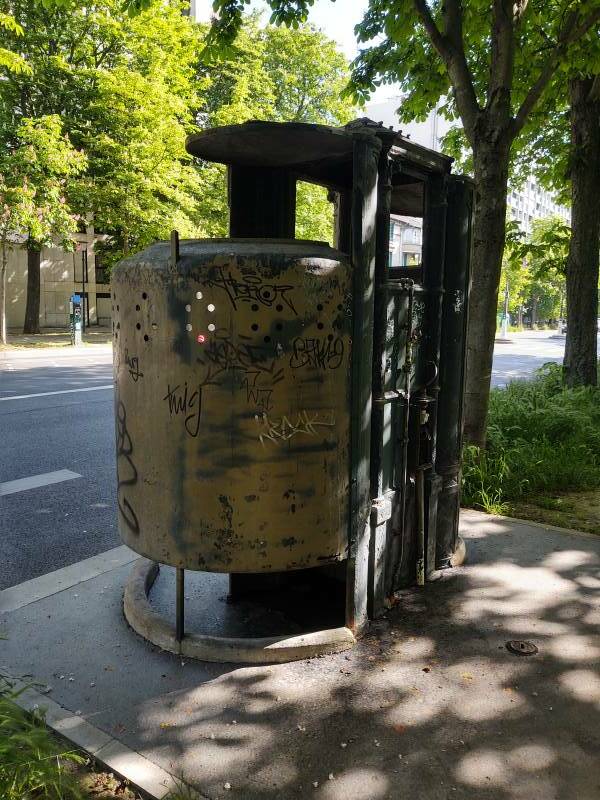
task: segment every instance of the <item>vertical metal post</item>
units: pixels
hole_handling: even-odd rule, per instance
[[[181,642],[184,636],[184,597],[185,581],[184,568],[176,568],[176,641]]]
[[[86,292],[87,266],[87,244],[82,250],[82,329],[84,333],[89,323],[89,305],[86,298]],[[87,326],[86,323],[86,314],[87,316]]]
[[[425,309],[420,384],[431,400],[428,410],[429,421],[431,464],[425,477],[426,515],[426,538],[425,570],[427,575],[433,577],[436,559],[437,509],[441,480],[435,470],[437,442],[437,427],[440,359],[443,305],[448,178],[445,174],[430,178],[427,185],[425,201],[423,267],[423,285],[425,292]]]
[[[443,311],[440,365],[440,389],[437,412],[437,445],[435,469],[443,482],[439,499],[436,541],[436,569],[447,567],[457,546],[460,497],[460,469],[462,445],[466,342],[473,202],[473,188],[469,179],[453,176],[449,182],[448,210],[446,232]]]
[[[170,245],[171,249],[170,254],[171,262],[172,266],[176,266],[179,260],[180,256],[180,243],[179,234],[177,230],[172,230],[170,240]]]
[[[372,394],[373,322],[375,267],[375,247],[378,169],[381,141],[373,134],[360,132],[354,135],[351,225],[351,251],[354,276],[353,297],[353,328],[351,428],[350,503],[350,552],[348,561],[346,618],[348,626],[358,634],[363,629],[368,620],[370,514],[371,510],[370,483],[370,463]]]
[[[372,389],[373,397],[378,399],[373,404],[371,420],[371,498],[373,502],[370,539],[368,612],[370,617],[379,616],[385,609],[387,567],[388,555],[388,529],[392,511],[392,498],[386,494],[390,488],[389,480],[384,479],[383,463],[386,441],[391,435],[390,427],[391,405],[378,400],[384,397],[389,377],[386,348],[389,296],[385,286],[388,275],[390,218],[392,183],[392,163],[389,158],[389,149],[395,135],[386,131],[379,160],[377,196],[375,274],[374,291]]]

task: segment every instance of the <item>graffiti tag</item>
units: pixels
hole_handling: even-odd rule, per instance
[[[131,504],[125,496],[125,487],[136,485],[138,480],[138,472],[132,458],[133,448],[131,437],[127,429],[125,405],[118,399],[116,418],[117,479],[118,483],[117,490],[117,501],[119,510],[125,522],[133,533],[139,534],[140,528],[137,516]]]
[[[288,295],[294,287],[286,284],[265,283],[259,274],[248,274],[240,279],[236,278],[229,271],[226,275],[223,270],[219,268],[217,277],[208,280],[206,285],[219,288],[225,291],[234,309],[237,309],[237,302],[257,303],[269,308],[282,301],[295,315],[297,313],[292,300]]]
[[[322,412],[316,411],[311,412],[304,410],[291,417],[285,415],[278,419],[271,419],[264,411],[262,416],[257,415],[256,419],[260,425],[259,440],[264,447],[266,441],[276,442],[287,441],[298,435],[305,435],[313,437],[318,435],[318,429],[324,427],[328,428],[335,427],[335,421],[333,412],[329,413],[328,417],[320,417]]]
[[[130,356],[127,347],[125,350],[125,360],[128,368],[129,374],[132,378],[134,382],[137,382],[140,377],[143,377],[143,373],[139,369],[139,356]]]
[[[184,429],[192,437],[197,437],[199,431],[202,405],[202,386],[199,384],[193,387],[189,387],[186,381],[182,389],[180,384],[172,388],[169,383],[167,393],[162,400],[168,402],[170,417],[184,416]]]
[[[337,337],[331,340],[325,337],[319,338],[308,338],[296,337],[292,344],[293,351],[289,361],[291,369],[298,369],[306,366],[321,369],[329,369],[333,370],[339,368],[342,364],[344,352],[344,341]]]

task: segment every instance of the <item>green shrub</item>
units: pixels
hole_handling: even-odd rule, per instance
[[[490,396],[487,444],[484,453],[473,447],[465,447],[463,463],[463,501],[465,505],[482,508],[491,513],[500,513],[512,501],[540,491],[582,490],[596,487],[600,482],[600,389],[591,387],[568,389],[562,385],[562,372],[559,365],[549,364],[543,367],[532,381],[516,381],[501,389],[493,389]]]
[[[12,702],[18,694],[0,675],[0,799],[5,800],[61,800],[82,800],[83,795],[76,781],[65,767],[67,763],[84,763],[84,759],[76,752],[65,752],[47,730],[42,711],[28,714]]]

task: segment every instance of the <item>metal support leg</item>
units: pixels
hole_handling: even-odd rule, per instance
[[[176,568],[176,641],[181,642],[184,636],[184,595],[185,577],[183,568]]]

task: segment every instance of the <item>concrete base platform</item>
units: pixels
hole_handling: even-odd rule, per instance
[[[198,572],[186,572],[186,591],[193,595],[185,598],[195,600],[196,623],[215,630],[213,635],[187,629],[183,640],[177,640],[175,624],[158,610],[166,601],[164,585],[161,597],[153,604],[149,596],[160,573],[168,569],[146,559],[140,559],[133,569],[124,591],[124,615],[134,631],[163,650],[192,659],[223,663],[251,663],[256,664],[283,663],[347,650],[355,644],[355,637],[347,627],[323,628],[314,631],[304,630],[314,612],[315,599],[320,608],[329,612],[323,614],[325,619],[336,616],[335,610],[327,607],[328,598],[302,597],[302,593],[289,591],[297,597],[297,617],[307,613],[303,624],[263,603],[239,601],[227,607],[222,604],[222,593],[227,591],[227,576]],[[265,635],[269,630],[281,626],[288,632],[275,635]],[[174,592],[171,584],[171,607],[174,601]],[[293,627],[300,629],[294,634],[290,632]],[[240,635],[226,635],[238,631]],[[305,609],[302,598],[309,607]],[[202,607],[197,608],[199,599]]]
[[[122,616],[122,593],[131,570],[131,554],[103,559],[96,574],[84,563],[80,582],[74,574],[44,577],[44,588],[11,589],[0,618],[0,666],[15,675],[33,675],[42,685],[34,702],[49,705],[51,721],[117,771],[128,773],[156,797],[165,797],[171,776],[182,778],[210,800],[236,797],[245,800],[399,800],[406,797],[428,800],[516,800],[524,797],[548,800],[598,800],[600,793],[600,538],[471,512],[464,512],[461,525],[469,553],[468,565],[449,570],[441,581],[401,594],[397,605],[348,652],[285,664],[247,667],[190,661],[161,651],[132,632]],[[539,654],[520,658],[506,650],[507,640],[526,639],[537,646]]]

